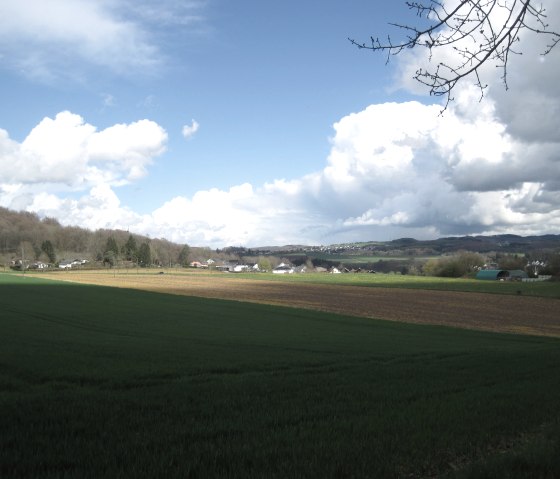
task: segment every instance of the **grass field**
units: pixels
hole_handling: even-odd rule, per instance
[[[417,289],[449,291],[478,292],[482,293],[515,295],[522,294],[527,296],[548,297],[560,299],[560,282],[515,282],[485,281],[473,279],[457,278],[447,278],[390,274],[333,274],[307,273],[305,274],[282,275],[266,274],[245,274],[239,275],[249,279],[259,279],[320,284],[329,284],[392,288]]]
[[[0,477],[182,477],[560,477],[560,340],[550,338],[500,334],[388,322],[291,308],[47,281],[34,276],[0,275],[0,405]]]
[[[560,282],[543,282],[485,281],[473,279],[457,278],[447,278],[407,275],[355,273],[347,274],[307,273],[303,274],[281,275],[269,273],[240,273],[230,274],[214,271],[178,268],[168,269],[122,269],[116,268],[112,270],[92,270],[91,274],[108,275],[117,275],[128,274],[132,276],[139,275],[152,275],[156,272],[161,271],[168,275],[185,276],[201,276],[227,278],[233,281],[242,279],[315,284],[326,284],[344,286],[359,286],[375,288],[392,288],[471,292],[498,294],[546,297],[560,299]],[[46,275],[63,279],[70,277],[75,271],[33,272],[32,274],[39,277]]]
[[[434,258],[438,258],[442,257],[437,255],[427,256],[408,256],[404,255],[400,256],[386,255],[369,255],[361,253],[360,254],[342,253],[323,253],[316,252],[307,254],[310,259],[327,261],[331,264],[343,263],[347,266],[358,265],[364,265],[368,264],[373,266],[380,261],[423,261]],[[282,256],[289,259],[294,258],[301,258],[301,253],[289,253]]]

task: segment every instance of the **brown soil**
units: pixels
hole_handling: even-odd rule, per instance
[[[65,272],[46,275],[55,279],[102,285],[130,288],[182,295],[271,304],[312,309],[356,316],[414,323],[445,325],[463,328],[560,337],[560,301],[554,299],[491,294],[381,288],[369,287],[294,283],[287,281],[274,281],[242,279],[223,274],[206,275],[196,274],[183,275],[92,272]]]

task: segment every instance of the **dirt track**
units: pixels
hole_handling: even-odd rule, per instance
[[[358,316],[416,323],[446,325],[471,329],[552,336],[560,337],[560,301],[554,299],[490,294],[435,291],[300,283],[232,278],[227,275],[169,275],[123,273],[69,272],[48,275],[53,279],[162,292],[183,295],[263,303],[306,308]]]

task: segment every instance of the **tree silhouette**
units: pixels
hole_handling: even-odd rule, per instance
[[[433,64],[433,68],[418,68],[414,76],[415,80],[428,87],[430,95],[446,97],[444,111],[453,99],[452,93],[458,82],[467,77],[473,76],[482,98],[488,85],[482,82],[479,69],[485,64],[492,63],[502,71],[501,78],[506,89],[508,88],[507,73],[509,59],[511,54],[521,54],[514,47],[520,40],[522,31],[548,36],[548,42],[541,54],[546,56],[560,41],[560,33],[550,30],[544,6],[535,6],[535,0],[458,0],[450,2],[431,0],[423,2],[405,2],[409,9],[415,11],[421,22],[428,21],[425,27],[395,23],[389,24],[406,33],[406,38],[399,42],[393,42],[390,36],[384,42],[372,36],[369,43],[358,42],[352,39],[350,41],[359,48],[386,53],[388,63],[390,58],[409,49],[427,49],[429,61],[436,50],[452,49],[454,56]]]
[[[48,258],[50,263],[56,263],[56,254],[53,246],[50,240],[46,240],[42,242],[41,246],[41,250],[46,254]]]
[[[188,264],[189,257],[190,253],[190,248],[189,246],[185,244],[182,248],[179,254],[178,259],[179,264],[183,266],[187,266]]]
[[[136,240],[132,234],[130,234],[128,239],[123,248],[123,253],[126,259],[130,261],[135,261],[137,257],[138,253],[138,249],[137,245]]]
[[[104,253],[103,258],[104,263],[108,263],[111,267],[114,266],[118,258],[119,250],[116,240],[113,236],[109,236],[106,244]]]
[[[138,252],[138,262],[141,267],[148,267],[151,265],[152,261],[150,245],[146,242],[145,242],[140,245]]]

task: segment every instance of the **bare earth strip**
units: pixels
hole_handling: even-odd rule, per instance
[[[352,286],[292,283],[288,281],[272,281],[231,278],[224,274],[208,275],[170,275],[94,272],[66,272],[54,274],[40,275],[56,279],[91,284],[138,289],[172,294],[262,303],[318,310],[356,316],[414,323],[444,325],[462,328],[560,337],[560,301],[554,299],[492,294]]]

